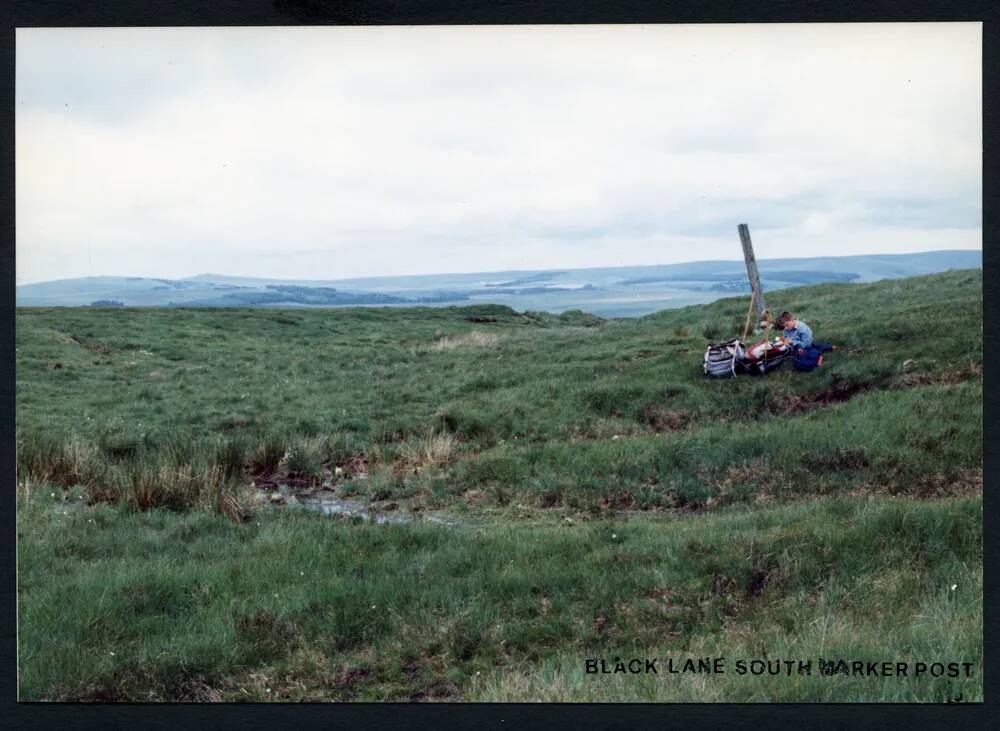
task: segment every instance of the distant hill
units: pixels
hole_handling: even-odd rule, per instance
[[[484,272],[342,279],[296,280],[206,274],[180,279],[105,276],[51,281],[16,287],[17,306],[98,306],[99,302],[121,302],[127,307],[303,307],[444,305],[464,303],[498,303],[519,309],[555,312],[577,309],[608,317],[644,315],[662,309],[709,302],[732,293],[749,290],[742,260],[717,260],[664,265],[575,269]],[[764,290],[833,282],[865,282],[982,267],[982,252],[977,250],[952,250],[904,254],[758,260]]]

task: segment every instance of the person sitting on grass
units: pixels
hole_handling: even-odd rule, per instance
[[[837,349],[835,345],[828,343],[813,343],[812,330],[804,323],[785,310],[778,318],[776,323],[783,331],[784,339],[794,348],[795,356],[793,364],[797,371],[810,372],[823,364],[823,353]]]
[[[813,338],[811,329],[803,322],[794,317],[790,312],[784,311],[779,316],[776,322],[777,326],[783,330],[783,336],[797,352],[807,349],[812,345]]]

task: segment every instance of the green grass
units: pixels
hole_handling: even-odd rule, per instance
[[[273,699],[405,700],[414,697],[477,700],[945,700],[949,693],[981,698],[981,675],[971,679],[755,678],[726,675],[722,679],[600,678],[583,673],[586,657],[724,655],[730,658],[823,658],[971,662],[981,669],[981,517],[978,499],[917,502],[854,496],[762,511],[735,510],[707,516],[620,520],[492,520],[454,530],[419,524],[389,527],[338,523],[317,515],[271,510],[242,525],[211,514],[129,513],[113,507],[53,509],[41,499],[19,504],[21,698],[86,700]]]
[[[706,382],[700,364],[706,337],[728,337],[742,330],[746,297],[629,320],[514,312],[502,307],[323,310],[17,310],[17,380],[20,698],[25,699],[267,699],[271,698],[525,700],[943,700],[952,693],[981,699],[982,278],[975,270],[864,285],[826,285],[771,293],[772,305],[793,311],[839,349],[812,375],[782,369],[765,377]],[[770,657],[970,661],[978,668],[972,679],[661,677],[585,675],[586,657],[693,655],[757,658]],[[350,524],[295,510],[256,508],[248,485],[261,479],[305,485],[331,481],[340,494],[453,513],[459,526]]]

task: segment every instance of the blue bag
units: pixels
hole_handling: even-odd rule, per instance
[[[804,372],[810,372],[822,365],[824,353],[834,349],[833,345],[826,343],[815,343],[806,348],[800,349],[796,352],[793,362],[793,365],[796,370]]]

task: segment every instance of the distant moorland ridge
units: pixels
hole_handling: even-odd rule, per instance
[[[641,316],[658,310],[709,302],[729,294],[749,291],[743,261],[729,260],[659,265],[524,271],[509,271],[352,278],[313,280],[297,280],[205,274],[179,279],[140,277],[100,276],[58,280],[23,285],[16,288],[17,306],[158,307],[313,307],[436,305],[497,303],[518,309],[555,312],[579,309],[606,317]],[[865,282],[982,267],[982,252],[977,250],[950,250],[908,254],[776,259],[758,261],[765,290],[826,283]]]

